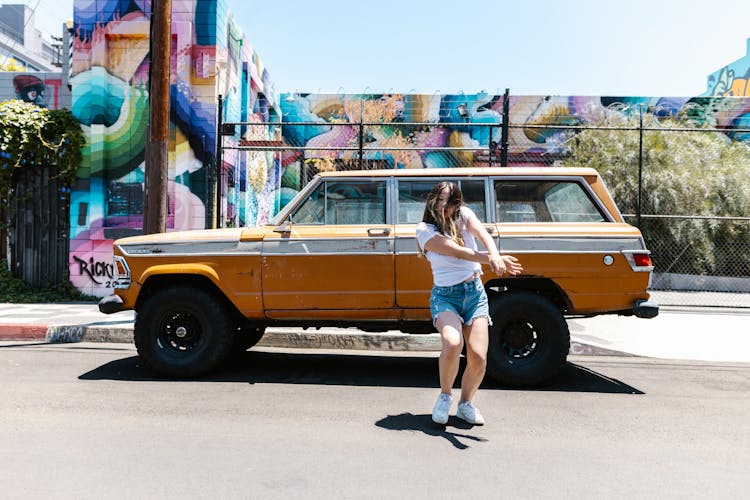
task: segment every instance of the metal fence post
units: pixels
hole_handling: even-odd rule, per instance
[[[359,164],[358,166],[359,170],[363,170],[363,155],[364,135],[363,112],[363,100],[364,99],[360,98],[360,112],[359,135],[358,147],[359,149],[358,153],[359,157]]]
[[[501,167],[508,167],[508,154],[509,132],[509,88],[506,88],[504,93],[503,108],[502,134],[501,137]]]
[[[488,153],[488,165],[491,169],[493,162],[493,154],[497,148],[497,146],[493,140],[493,127],[491,123],[489,126],[489,130]]]
[[[215,221],[215,227],[219,228],[223,227],[221,220],[221,175],[223,159],[223,151],[222,144],[223,136],[222,132],[223,122],[223,96],[219,93],[217,106],[218,114],[217,120],[216,145],[216,163],[215,167],[216,175],[216,190],[215,204],[216,208]]]
[[[643,106],[641,103],[639,106],[639,149],[638,172],[638,179],[637,202],[636,210],[637,222],[637,227],[641,230],[642,194],[642,175],[643,153]]]

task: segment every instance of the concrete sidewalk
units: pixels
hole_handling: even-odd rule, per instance
[[[750,362],[750,310],[742,309],[733,310],[716,308],[663,308],[659,316],[651,320],[608,315],[589,318],[568,320],[571,336],[571,355],[630,355],[672,359],[729,362]],[[134,313],[129,311],[108,315],[100,313],[95,303],[67,303],[63,304],[0,304],[0,341],[77,342],[132,342]],[[440,351],[439,335],[410,335],[395,331],[375,334],[363,332],[354,328],[332,328],[310,329],[277,327],[268,329],[259,345],[268,347],[377,350],[382,351]]]

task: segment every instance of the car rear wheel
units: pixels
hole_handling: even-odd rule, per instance
[[[228,314],[224,306],[212,295],[198,288],[185,286],[179,286],[158,291],[148,298],[138,312],[134,327],[134,338],[136,347],[141,358],[147,367],[162,375],[177,377],[190,377],[203,374],[213,369],[226,358],[232,347],[234,340]]]
[[[493,325],[489,327],[489,346],[487,360],[487,372],[498,383],[511,386],[535,386],[548,381],[556,375],[565,363],[569,349],[569,333],[568,326],[561,312],[551,301],[535,293],[525,291],[505,292],[491,297],[490,309]]]

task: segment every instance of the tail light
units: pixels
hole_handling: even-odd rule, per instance
[[[653,271],[653,264],[649,250],[635,250],[633,251],[623,251],[624,254],[633,271],[638,272],[649,272]]]
[[[653,267],[650,255],[647,253],[634,253],[633,257],[636,267]]]

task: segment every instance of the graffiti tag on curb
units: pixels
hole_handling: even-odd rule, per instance
[[[399,351],[420,350],[420,346],[412,346],[407,336],[396,338],[386,336],[372,335],[320,334],[278,333],[273,333],[265,335],[260,345],[310,349],[336,349],[369,350]]]
[[[85,332],[84,327],[77,325],[75,326],[48,326],[46,334],[46,341],[50,343],[63,343],[80,342]]]

